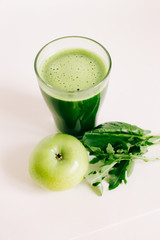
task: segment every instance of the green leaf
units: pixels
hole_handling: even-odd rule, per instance
[[[107,180],[109,184],[109,190],[115,189],[117,187],[122,183],[123,180],[125,184],[126,182],[127,184],[126,176],[126,172],[128,164],[129,166],[129,161],[127,160],[125,161],[121,161],[121,162],[116,164],[109,172],[109,176]]]
[[[93,129],[94,130],[88,131],[91,133],[124,133],[124,134],[126,133],[131,135],[135,135],[142,136],[150,133],[152,131],[148,130],[145,130],[137,126],[122,122],[109,122],[102,124]]]
[[[93,164],[94,164],[100,161],[100,159],[96,157],[94,158],[88,163]]]
[[[95,147],[99,148],[103,151],[105,151],[108,144],[111,144],[115,151],[116,150],[120,148],[123,149],[128,149],[128,146],[126,145],[129,141],[130,137],[131,136],[126,134],[108,133],[94,133],[86,132],[83,137],[83,143],[89,150],[90,152],[91,147]],[[136,142],[140,141],[139,137],[135,136],[136,139],[133,138],[131,142],[132,145],[136,140]]]
[[[156,144],[160,144],[160,136],[155,136],[147,135],[151,132],[148,130],[144,130],[134,125],[129,124],[121,122],[109,122],[100,125],[93,129],[89,131],[85,132],[82,138],[82,142],[89,152],[94,158],[90,162],[92,171],[87,175],[86,174],[86,179],[91,186],[95,189],[99,188],[102,194],[103,188],[103,180],[107,179],[109,186],[109,190],[114,189],[119,186],[122,182],[127,183],[126,176],[130,176],[134,168],[135,160],[140,159],[146,162],[149,161],[159,160],[159,158],[148,158],[143,155],[148,151],[148,147]]]
[[[130,177],[133,171],[135,165],[135,161],[133,160],[132,159],[129,163],[129,165],[127,167],[127,177]]]
[[[100,184],[102,182],[96,182],[91,185],[96,186]]]
[[[148,151],[147,146],[140,146],[140,153],[143,154],[144,154]]]
[[[88,146],[88,150],[90,153],[90,155],[100,155],[104,154],[104,152],[100,147]]]
[[[107,153],[110,154],[114,154],[115,153],[114,149],[110,143],[108,143],[106,150]]]
[[[86,175],[85,178],[89,185],[92,186],[99,186],[99,190],[101,193],[102,195],[103,191],[103,186],[99,184],[102,183],[102,179],[103,180],[108,176],[108,172],[111,170],[115,163],[114,163],[106,166],[101,166],[99,171],[93,171]]]

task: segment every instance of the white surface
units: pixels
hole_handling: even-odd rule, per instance
[[[1,1],[0,14],[1,34],[0,43],[0,107],[1,111],[0,138],[0,188],[1,192],[0,203],[0,239],[7,240],[33,240],[48,240],[55,239],[59,240],[78,239],[83,240],[100,239],[122,240],[135,239],[160,240],[159,226],[160,218],[160,162],[146,163],[137,163],[132,176],[129,179],[127,185],[122,185],[114,191],[105,191],[103,197],[98,197],[84,182],[71,190],[57,193],[42,190],[33,183],[28,174],[28,160],[31,151],[39,140],[48,135],[56,132],[52,117],[41,96],[33,69],[33,61],[38,50],[47,42],[58,37],[69,35],[80,35],[90,37],[100,42],[107,48],[111,55],[113,63],[112,71],[108,93],[98,119],[98,123],[112,120],[129,122],[151,130],[155,133],[160,133],[160,93],[160,6],[160,2],[155,0],[125,0],[117,1],[101,0],[97,1],[93,0],[41,1],[15,1]]]

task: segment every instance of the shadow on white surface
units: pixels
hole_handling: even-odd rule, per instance
[[[6,123],[9,122],[11,127],[19,126],[24,125],[24,127],[32,127],[40,131],[47,132],[47,131],[51,132],[55,132],[56,128],[52,117],[42,97],[40,96],[41,94],[39,93],[39,98],[38,96],[34,96],[25,92],[22,92],[17,90],[5,89],[1,89],[0,104],[0,108],[2,113],[5,117]]]
[[[30,178],[28,171],[28,167],[29,157],[31,152],[40,139],[48,135],[53,134],[57,131],[54,122],[50,113],[42,98],[25,93],[18,90],[13,90],[3,88],[5,89],[1,89],[0,102],[0,107],[2,115],[2,119],[1,128],[2,126],[1,134],[3,135],[2,150],[2,156],[1,158],[2,170],[8,185],[14,185],[14,188],[24,189],[30,191],[41,191],[41,188],[39,188],[34,184]]]
[[[45,192],[33,182],[29,175],[28,169],[28,165],[30,153],[31,152],[33,148],[33,144],[27,144],[25,145],[15,145],[13,149],[10,149],[10,150],[4,159],[3,163],[2,164],[6,177],[7,175],[7,180],[9,184],[14,186],[13,190],[15,190],[15,188],[19,188],[17,189],[27,191],[34,192]]]

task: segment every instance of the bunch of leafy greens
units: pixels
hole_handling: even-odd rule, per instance
[[[98,186],[98,187],[102,195],[103,189],[103,180],[107,181],[109,185],[109,190],[114,189],[119,186],[122,182],[127,183],[126,177],[129,176],[132,172],[134,165],[136,159],[141,159],[145,161],[153,160],[145,157],[144,154],[148,151],[148,147],[155,144],[160,143],[160,136],[156,136],[150,135],[150,130],[144,130],[136,126],[129,124],[121,122],[108,122],[98,126],[92,130],[87,132],[83,135],[82,142],[89,152],[91,156],[94,156],[90,162],[93,166],[93,170],[85,177],[89,184],[94,187]]]

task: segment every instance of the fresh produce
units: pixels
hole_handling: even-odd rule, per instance
[[[85,176],[86,181],[91,185],[94,190],[98,189],[102,195],[103,191],[103,183],[104,181],[108,183],[108,189],[111,190],[117,188],[122,182],[127,183],[127,179],[131,174],[133,170],[135,162],[138,159],[145,161],[155,160],[159,160],[159,158],[148,158],[144,155],[147,153],[149,147],[160,143],[160,136],[151,135],[150,130],[145,130],[133,125],[121,122],[108,122],[98,126],[91,130],[84,133],[81,142],[73,136],[59,133],[59,134],[49,136],[45,138],[36,146],[31,155],[29,166],[29,172],[34,181],[41,186],[54,191],[64,190],[72,187],[79,183]],[[88,174],[87,172],[88,167],[88,155],[86,150],[88,150],[91,157]]]
[[[37,184],[50,190],[57,191],[68,189],[78,184],[84,177],[87,171],[88,167],[88,155],[86,149],[80,141],[74,137],[66,134],[58,134],[49,136],[40,141],[40,143],[36,146],[31,155],[29,163],[29,171],[32,178]]]
[[[102,194],[103,190],[103,185],[102,183],[105,179],[108,183],[109,190],[115,189],[117,187],[123,182],[126,183],[127,181],[126,177],[129,176],[132,172],[134,165],[136,159],[140,159],[145,161],[149,161],[154,159],[148,159],[143,155],[148,151],[148,147],[156,144],[160,143],[160,136],[151,136],[149,130],[144,130],[136,126],[129,124],[121,122],[108,122],[98,126],[92,130],[88,131],[83,135],[82,142],[89,152],[91,156],[94,156],[90,162],[90,166],[93,165],[91,170],[85,177],[89,184],[94,187],[98,186]],[[158,158],[155,159],[159,160]]]

